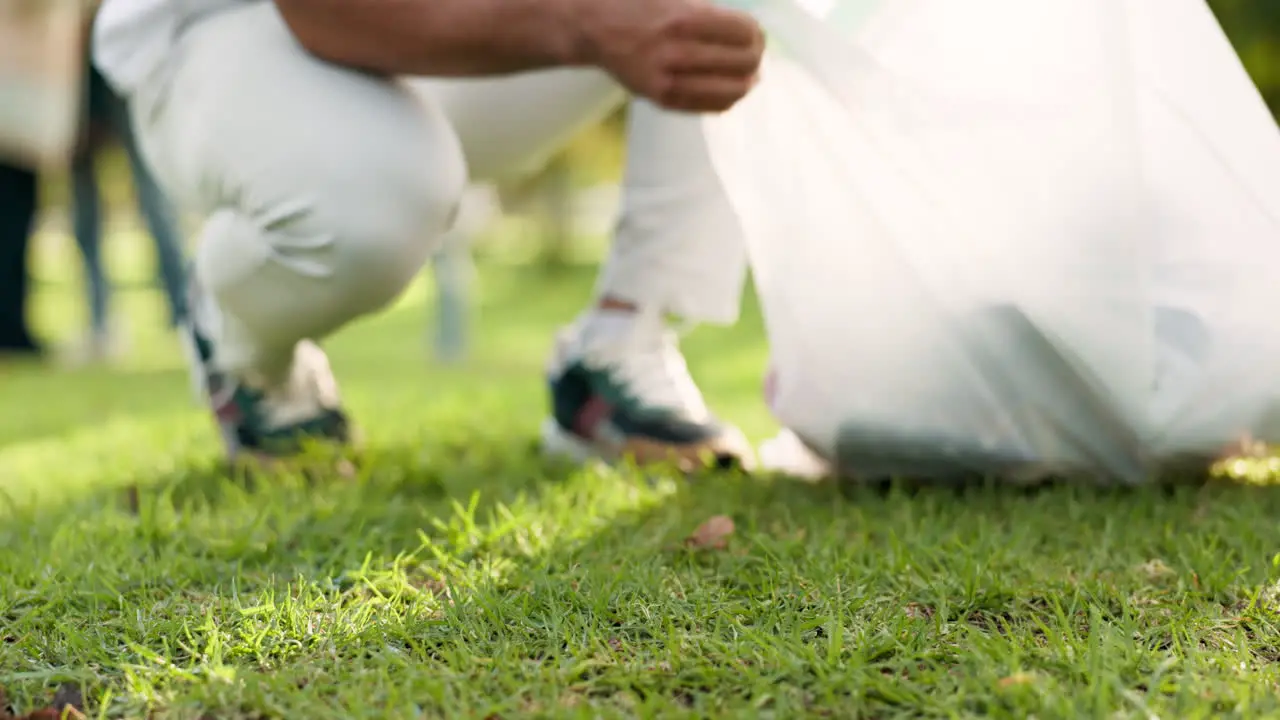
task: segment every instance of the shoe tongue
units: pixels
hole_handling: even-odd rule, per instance
[[[614,339],[633,333],[638,328],[651,326],[661,318],[654,314],[642,311],[634,310],[597,309],[590,312],[583,320],[581,328],[584,336]]]
[[[578,341],[581,353],[607,361],[619,360],[619,356],[650,347],[657,349],[661,343],[666,329],[660,315],[639,311],[598,309],[593,311],[583,319],[579,329]]]

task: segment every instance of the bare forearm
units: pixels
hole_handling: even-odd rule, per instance
[[[274,0],[284,19],[304,47],[326,60],[381,73],[450,76],[467,76],[501,74],[584,62],[585,44],[570,0]]]

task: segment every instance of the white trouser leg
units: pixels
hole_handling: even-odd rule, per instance
[[[412,78],[407,81],[414,90],[440,108],[451,123],[461,143],[472,181],[489,182],[517,179],[537,172],[580,131],[603,120],[626,100],[625,91],[605,72],[590,69],[570,68],[477,79]]]
[[[640,306],[677,315],[691,321],[730,324],[737,319],[747,268],[746,250],[740,226],[712,165],[700,117],[666,112],[645,101],[635,100],[631,104],[621,208],[613,245],[598,285],[597,294],[624,300]]]
[[[210,330],[216,345],[215,363],[231,372],[255,370],[274,377],[287,368],[298,340],[323,337],[354,318],[379,309],[396,297],[430,255],[433,239],[447,229],[467,179],[459,143],[442,112],[394,80],[381,79],[317,61],[297,45],[271,3],[257,3],[208,16],[184,34],[162,86],[141,90],[132,107],[143,149],[174,197],[186,208],[206,216],[193,269],[221,318]]]
[[[748,262],[741,230],[712,166],[699,117],[663,111],[647,101],[631,102],[621,212],[614,241],[597,292],[696,321],[729,324],[737,318]],[[624,92],[605,74],[592,70],[568,69],[481,80],[411,79],[412,86],[438,103],[458,133],[474,180],[501,181],[536,172],[580,130],[605,118],[625,100]]]
[[[132,103],[144,152],[177,200],[206,216],[194,269],[222,318],[212,327],[219,366],[231,372],[253,370],[273,376],[287,368],[295,344],[303,338],[319,338],[393,300],[420,269],[448,229],[467,180],[467,160],[477,163],[481,178],[527,171],[579,128],[600,118],[621,100],[621,91],[602,72],[569,70],[485,80],[396,80],[375,78],[318,61],[298,47],[271,3],[263,2],[209,16],[187,32],[163,82],[139,92]]]

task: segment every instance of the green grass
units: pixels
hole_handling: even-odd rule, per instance
[[[1257,717],[1278,716],[1280,497],[1270,488],[1227,485],[1127,492],[1064,488],[1029,494],[998,490],[886,492],[714,474],[685,482],[669,472],[567,467],[541,461],[532,444],[543,412],[540,374],[553,329],[588,298],[591,278],[585,270],[554,279],[494,267],[485,272],[477,357],[466,369],[433,368],[426,359],[427,288],[417,286],[399,307],[332,340],[333,360],[369,442],[365,473],[355,481],[277,477],[250,487],[217,474],[211,424],[191,404],[174,342],[158,330],[162,310],[153,292],[132,288],[124,298],[138,343],[129,363],[113,372],[0,367],[0,682],[20,711],[43,704],[66,681],[84,687],[90,716],[159,718],[662,717]],[[697,332],[686,347],[714,405],[760,438],[772,428],[759,400],[758,377],[765,354],[758,313],[752,308],[739,329]],[[49,242],[42,249],[41,326],[65,336],[77,321],[78,294],[59,270],[71,256]],[[714,515],[730,515],[738,527],[724,550],[688,548],[683,539]],[[117,264],[137,283],[133,245],[121,241]],[[140,513],[127,511],[122,487],[142,485]]]

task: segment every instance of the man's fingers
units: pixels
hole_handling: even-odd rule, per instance
[[[673,52],[666,69],[674,75],[721,75],[744,78],[754,74],[759,68],[761,61],[761,54],[751,49],[720,45],[697,43],[686,43]]]
[[[691,0],[675,0],[675,6],[685,4],[663,19],[656,19],[650,30],[644,32],[645,42],[611,58],[610,70],[630,88],[667,109],[690,112],[719,112],[729,108],[746,94],[754,84],[764,52],[764,32],[750,15]]]
[[[676,22],[672,29],[677,37],[715,44],[762,49],[764,44],[763,32],[757,22],[748,14],[711,5],[705,5],[686,15]]]
[[[755,85],[755,76],[733,77],[710,75],[686,75],[677,77],[668,90],[656,99],[661,105],[671,110],[690,112],[719,112],[729,109]]]

